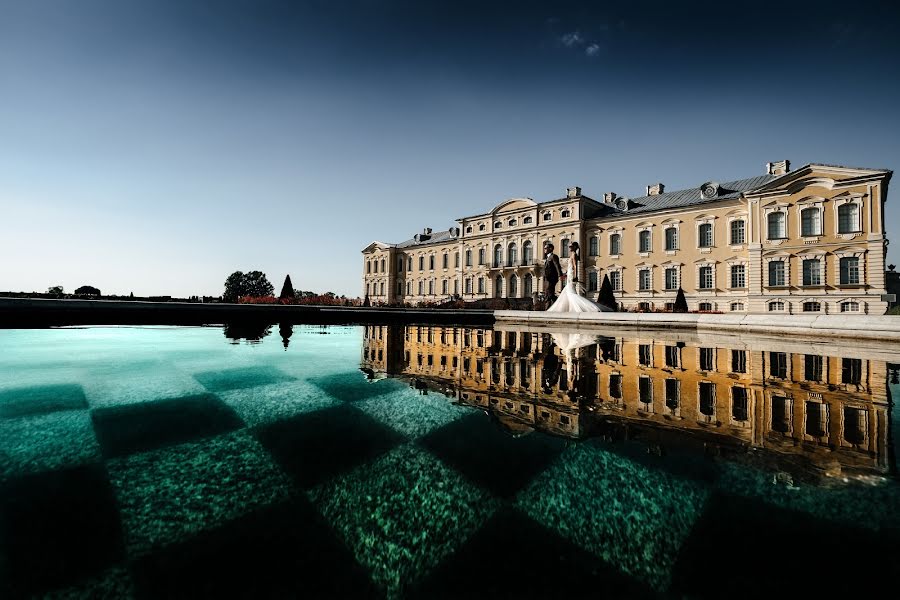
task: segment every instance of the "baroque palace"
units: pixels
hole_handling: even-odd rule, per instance
[[[646,196],[627,198],[608,191],[599,201],[583,195],[579,187],[568,188],[564,198],[541,202],[522,197],[504,201],[487,213],[458,219],[458,225],[438,233],[429,228],[400,244],[373,242],[363,250],[364,293],[375,303],[415,303],[460,298],[469,301],[488,298],[535,298],[542,288],[543,243],[552,242],[565,267],[570,241],[579,241],[583,258],[579,275],[588,296],[595,299],[604,277],[608,276],[622,309],[671,310],[679,288],[683,288],[691,310],[729,312],[882,314],[887,310],[885,276],[886,237],[883,212],[892,171],[814,164],[792,171],[788,160],[767,164],[764,174],[730,182],[708,181],[697,187],[668,193],[661,182],[646,187]]]

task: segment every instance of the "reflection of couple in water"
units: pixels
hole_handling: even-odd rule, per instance
[[[552,393],[553,386],[559,384],[573,394],[578,392],[577,385],[579,366],[579,361],[583,348],[596,343],[597,336],[595,334],[558,332],[545,335],[543,349],[543,362],[541,374],[541,386],[544,393]],[[563,361],[561,362],[555,351],[557,347],[562,351]],[[565,382],[560,381],[564,365],[567,376]]]

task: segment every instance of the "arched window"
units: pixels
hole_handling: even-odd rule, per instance
[[[561,218],[568,218],[572,215],[571,214],[570,210],[566,209],[565,209],[561,211]]]
[[[368,261],[366,263],[366,269],[367,273],[371,273],[371,263],[372,262]]]
[[[471,278],[466,278],[465,283],[465,293],[468,294],[472,294],[473,290],[472,289],[472,282]]]
[[[677,229],[673,227],[666,228],[664,233],[665,241],[665,251],[672,251],[677,250]]]
[[[560,251],[559,256],[562,258],[569,258],[569,246],[570,242],[568,238],[564,238],[560,240]]]
[[[483,223],[481,224],[479,224],[479,231],[484,231],[486,227]]]
[[[517,219],[515,218],[510,218],[508,221],[508,226],[512,227],[517,225]]]
[[[410,255],[407,260],[407,271],[411,272],[413,269],[413,259]]]
[[[543,214],[543,221],[546,222],[552,221],[552,213],[548,211]]]
[[[429,268],[430,270],[434,270],[435,266],[435,256],[430,254],[429,259]]]
[[[698,237],[698,247],[703,248],[708,248],[713,246],[713,226],[709,223],[704,223],[699,226]]]
[[[403,257],[398,257],[397,266],[397,271],[398,273],[402,273],[404,264],[404,260]]]
[[[402,295],[402,282],[398,281],[397,280],[396,289],[396,295],[398,295],[398,296]]]
[[[773,212],[768,214],[767,219],[767,229],[768,239],[771,240],[783,239],[786,237],[785,226],[785,212]]]
[[[382,272],[385,272],[386,270],[386,263],[384,258],[382,258],[380,262],[380,267]]]
[[[785,309],[785,305],[783,301],[779,300],[775,300],[768,304],[768,310],[771,312],[782,311]]]
[[[486,263],[486,252],[485,248],[481,247],[483,248],[479,248],[478,255],[479,256],[478,261],[478,265],[485,265]]]
[[[375,260],[373,260],[373,272],[376,273],[378,272],[378,263],[377,259]]]
[[[648,230],[644,230],[639,232],[639,252],[651,252],[651,232]]]
[[[507,252],[507,266],[515,266],[518,259],[517,245],[513,242],[508,245]]]
[[[448,253],[444,253],[442,257],[442,268],[447,269],[449,266],[449,255]]]
[[[419,281],[418,286],[418,295],[424,295],[424,283],[423,281]]]
[[[443,279],[442,284],[442,294],[447,296],[448,292],[448,281]]]
[[[529,241],[523,242],[523,265],[531,265],[534,259],[532,243]]]
[[[495,222],[494,223],[494,229],[498,229],[502,228],[502,222],[498,221],[497,221]]]
[[[497,244],[494,249],[494,262],[493,266],[496,268],[502,266],[502,246],[499,244]]]
[[[527,216],[523,218],[523,224],[531,224],[533,220],[531,216]]]
[[[407,282],[406,287],[406,293],[407,295],[411,295],[412,293],[412,282]]]
[[[848,301],[840,303],[840,308],[841,312],[859,312],[860,306],[858,302],[854,301]]]
[[[370,284],[367,283],[366,286],[366,295],[368,296],[370,293]]]
[[[513,298],[518,298],[518,278],[514,273],[510,279],[509,286],[508,297]]]
[[[430,280],[429,283],[429,295],[434,295],[434,280]]]
[[[803,312],[821,312],[821,304],[816,301],[809,301],[803,303]]]
[[[592,236],[589,240],[589,256],[599,256],[599,238],[596,236]]]
[[[479,277],[478,280],[478,293],[480,294],[484,294],[485,292],[485,280],[483,277]]]
[[[610,236],[610,255],[617,255],[621,254],[621,235],[617,233]]]
[[[380,290],[379,295],[385,295],[385,286],[384,282],[381,282],[380,285]]]
[[[821,211],[817,208],[811,207],[800,210],[801,224],[801,236],[816,236],[821,235]]]
[[[740,302],[733,302],[730,307],[731,311],[743,311],[744,309],[744,304]]]
[[[465,266],[471,267],[472,265],[472,256],[471,249],[466,249],[465,252]]]
[[[857,204],[853,203],[849,203],[838,206],[838,233],[850,233],[860,231],[859,220],[859,208]]]
[[[708,302],[703,302],[699,303],[699,310],[702,311],[706,311],[708,312],[713,310],[713,308],[712,303]]]
[[[473,230],[472,226],[467,226],[465,232],[468,233],[472,233],[473,231]]]
[[[531,297],[533,293],[533,277],[530,273],[525,275],[524,280],[524,297]]]
[[[495,279],[495,285],[494,294],[497,299],[503,297],[503,278],[500,274]]]

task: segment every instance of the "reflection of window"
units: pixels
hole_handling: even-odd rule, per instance
[[[842,383],[849,384],[859,384],[861,380],[862,363],[861,359],[842,358]]]
[[[678,379],[665,379],[665,405],[673,412],[677,410],[679,406],[680,392]]]
[[[805,405],[806,411],[806,434],[813,437],[825,437],[827,434],[827,405],[822,403],[807,401]]]
[[[840,260],[840,281],[841,285],[857,285],[860,283],[859,270],[859,259],[856,257],[842,257]]]
[[[701,347],[699,350],[699,369],[705,371],[711,371],[715,369],[714,360],[714,348]]]
[[[730,229],[730,241],[731,245],[739,245],[745,243],[745,220],[735,220],[731,222]]]
[[[715,415],[715,384],[711,382],[699,382],[699,397],[700,411],[704,416],[711,417]]]
[[[801,221],[801,236],[814,236],[821,235],[821,211],[817,208],[807,208],[800,211]]]
[[[676,368],[680,367],[680,354],[679,350],[681,350],[676,346],[665,346],[665,358],[666,366]]]
[[[736,350],[732,349],[732,354],[731,371],[734,373],[746,373],[746,350]]]
[[[804,380],[809,381],[818,382],[822,381],[823,363],[822,356],[806,354],[804,361]]]
[[[609,394],[611,398],[615,398],[620,399],[622,396],[622,378],[621,374],[611,374],[609,377]]]
[[[770,360],[770,375],[777,378],[786,379],[787,377],[787,354],[783,352],[769,352]]]
[[[639,364],[643,366],[651,366],[651,346],[648,344],[639,344]]]
[[[740,387],[732,387],[732,419],[736,421],[748,421],[748,398],[746,388]]]
[[[844,439],[849,443],[855,445],[860,445],[865,443],[866,435],[866,414],[863,409],[852,407],[844,407]]]
[[[785,238],[785,212],[773,212],[768,214],[767,218],[768,234],[768,239],[773,240],[781,239]]]
[[[647,376],[641,376],[639,379],[639,399],[641,403],[648,404],[652,403],[652,380]]]
[[[838,233],[849,233],[859,231],[859,208],[857,204],[844,204],[838,207]]]
[[[790,431],[790,419],[791,407],[789,398],[781,396],[772,396],[772,430],[781,433],[786,433]]]

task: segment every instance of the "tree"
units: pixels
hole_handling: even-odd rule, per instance
[[[58,286],[53,286],[49,288],[48,287],[47,294],[57,295],[55,296],[60,296],[64,293],[64,289],[63,286],[56,285]]]
[[[675,301],[674,305],[673,312],[678,313],[688,313],[688,307],[684,293],[683,289],[679,287]]]
[[[225,289],[223,295],[223,301],[232,303],[237,302],[239,298],[243,296],[260,297],[270,296],[274,293],[274,288],[267,278],[265,274],[260,271],[253,271],[245,273],[237,271],[228,276],[225,283]]]
[[[289,273],[285,278],[281,292],[279,298],[282,299],[293,299],[295,296],[295,292],[291,280]]]
[[[83,295],[100,296],[102,292],[97,288],[88,285],[84,285],[76,289],[74,292],[75,295]]]
[[[607,308],[612,312],[616,312],[618,304],[616,300],[615,295],[607,273],[605,275],[598,295],[598,299],[597,303]]]

